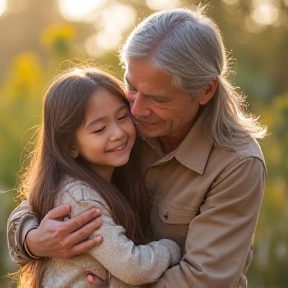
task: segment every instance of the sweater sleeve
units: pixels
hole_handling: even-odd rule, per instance
[[[101,208],[102,214],[103,225],[89,237],[94,237],[99,234],[103,234],[103,242],[98,246],[91,249],[88,253],[100,262],[109,272],[113,276],[130,285],[139,285],[154,282],[161,276],[166,269],[178,263],[180,259],[181,255],[179,246],[173,241],[167,239],[151,242],[146,245],[136,245],[125,236],[125,229],[121,226],[116,224],[108,208],[104,201],[97,192],[93,190],[84,184],[71,186],[62,194],[61,204],[66,203],[71,206],[71,217],[74,217],[93,207]],[[97,271],[91,271],[97,275]]]

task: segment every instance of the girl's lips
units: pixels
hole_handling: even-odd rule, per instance
[[[117,146],[119,147],[106,151],[109,152],[115,152],[123,150],[126,146],[127,145],[127,141],[126,143],[120,146]]]

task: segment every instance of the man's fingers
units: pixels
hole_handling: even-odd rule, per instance
[[[70,256],[75,256],[85,252],[92,248],[97,246],[102,243],[103,239],[102,235],[98,235],[92,239],[86,240],[73,247],[72,251],[72,255]]]
[[[95,219],[94,219],[84,226],[82,227],[70,234],[69,239],[70,245],[72,246],[85,240],[96,230],[101,226],[103,222],[101,218],[97,218]]]
[[[63,220],[63,218],[69,214],[71,209],[70,210],[70,206],[67,204],[63,204],[59,206],[55,208],[54,208],[48,212],[44,218],[54,220]]]
[[[52,209],[41,222],[37,230],[39,237],[37,237],[37,243],[49,243],[49,245],[37,245],[36,249],[27,238],[28,247],[34,255],[50,257],[67,258],[80,254],[98,245],[102,242],[102,236],[87,240],[89,236],[102,225],[102,219],[98,218],[103,214],[99,208],[93,208],[77,216],[66,221],[60,221],[70,213],[70,206],[65,204]],[[28,237],[30,232],[29,232],[27,236]]]
[[[100,224],[99,221],[101,221],[96,219],[102,215],[102,214],[101,210],[97,208],[92,208],[77,216],[65,222],[67,229],[72,232],[79,230],[81,235],[82,231],[81,233],[82,228],[86,228],[83,230],[87,230],[88,235],[86,235],[86,238],[96,229],[100,227],[102,225],[102,221]],[[79,239],[79,241],[81,241],[85,239],[84,237],[83,239]]]
[[[69,235],[69,242],[71,247],[72,247],[70,256],[74,256],[83,253],[92,248],[99,245],[101,243],[102,243],[103,239],[102,235],[98,235],[92,239],[88,239],[89,236],[103,224],[101,223],[103,223],[101,218],[97,218],[87,224]]]

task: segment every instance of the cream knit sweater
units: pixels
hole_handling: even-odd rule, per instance
[[[82,288],[86,287],[86,276],[87,272],[91,272],[102,279],[108,279],[107,287],[113,287],[111,279],[119,278],[116,282],[123,281],[122,287],[138,286],[142,284],[156,281],[166,269],[178,263],[180,259],[180,247],[174,242],[167,239],[151,242],[147,245],[136,245],[125,236],[125,228],[116,224],[103,198],[86,184],[68,177],[63,184],[55,202],[55,206],[65,203],[71,205],[71,218],[76,216],[93,207],[99,207],[102,211],[103,225],[89,237],[93,237],[98,234],[103,234],[103,243],[87,252],[69,259],[51,259],[50,263],[43,280],[43,287],[48,288]]]

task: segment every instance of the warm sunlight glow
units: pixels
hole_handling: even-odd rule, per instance
[[[58,0],[58,3],[59,9],[61,13],[66,19],[74,21],[80,21],[84,20],[87,16],[88,15],[95,10],[101,7],[102,5],[106,0]]]
[[[106,50],[115,49],[117,49],[121,41],[121,34],[117,30],[110,28],[108,28],[101,31],[97,34],[97,42],[100,47]]]
[[[253,0],[252,5],[253,3],[253,8],[251,14],[245,18],[244,24],[248,31],[252,33],[258,33],[262,31],[267,26],[271,25],[275,25],[279,19],[280,15],[279,7],[277,7],[277,3],[274,2],[274,0]]]
[[[179,5],[179,1],[177,0],[146,0],[147,6],[149,6],[150,9],[155,10],[160,10],[164,9],[175,8]]]
[[[278,9],[271,3],[264,3],[257,6],[252,13],[252,17],[254,21],[260,24],[265,25],[270,25],[272,24],[278,19],[279,15]]]
[[[251,16],[254,21],[259,24],[264,26],[273,24],[278,18],[279,16],[279,12],[273,0],[254,0],[254,9],[252,12]]]
[[[105,8],[101,14],[100,18],[100,22],[102,22],[104,27],[122,31],[125,30],[130,29],[132,25],[136,22],[136,13],[135,9],[130,6],[128,6],[117,4],[113,5]],[[110,16],[113,15],[112,17]]]
[[[251,33],[260,33],[265,27],[266,26],[261,25],[257,22],[255,22],[255,21],[251,16],[247,16],[244,21],[244,24],[247,30]]]
[[[59,10],[66,19],[76,21],[88,22],[95,27],[95,33],[86,39],[85,44],[85,51],[91,56],[99,56],[109,50],[116,50],[120,47],[123,35],[126,31],[129,31],[136,22],[136,18],[137,14],[135,10],[132,6],[124,5],[112,1],[110,2],[106,0],[58,0]]]
[[[7,8],[7,0],[0,0],[0,17],[2,15],[6,12]]]
[[[108,50],[117,50],[121,42],[122,38],[121,39],[121,34],[119,34],[117,30],[111,29],[105,29],[93,35],[88,38],[85,42],[85,48],[87,53],[91,56],[96,56],[94,57],[100,56]]]
[[[222,0],[225,4],[233,6],[234,5],[238,4],[239,0]]]
[[[107,6],[98,13],[97,21],[92,22],[97,32],[86,40],[85,47],[87,53],[91,56],[99,56],[108,50],[118,50],[123,40],[123,34],[131,29],[133,25],[136,21],[136,13],[135,9],[129,6],[118,4]],[[110,16],[113,15],[113,17]]]
[[[100,56],[105,53],[105,50],[103,48],[99,47],[97,36],[97,34],[95,34],[86,39],[84,45],[85,45],[85,49],[88,55],[95,57]]]

